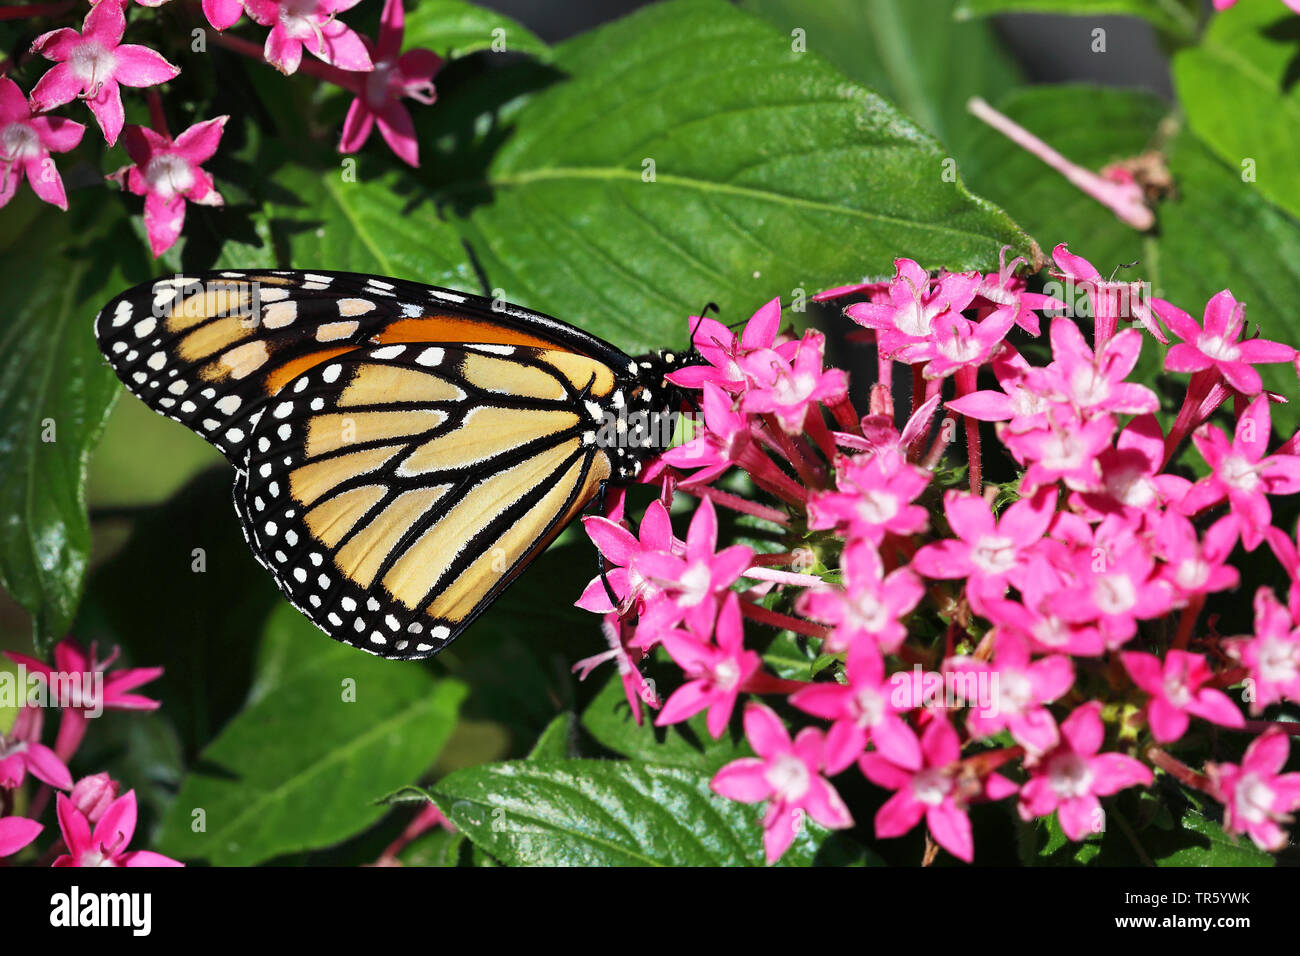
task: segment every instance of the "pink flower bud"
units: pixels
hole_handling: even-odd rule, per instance
[[[120,785],[104,772],[81,778],[74,786],[71,793],[71,799],[77,809],[93,824],[97,822],[120,792]]]

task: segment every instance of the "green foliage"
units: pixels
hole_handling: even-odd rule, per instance
[[[429,768],[453,729],[466,686],[452,679],[432,680],[425,670],[360,655],[345,646],[326,640],[298,612],[282,604],[267,625],[248,702],[203,751],[199,762],[188,771],[162,825],[157,844],[159,851],[179,858],[204,859],[214,864],[247,865],[288,853],[335,844],[375,823],[387,810],[374,801],[395,788],[416,778]]]
[[[1177,90],[1191,129],[1243,180],[1247,179],[1260,194],[1293,215],[1300,218],[1300,178],[1297,174],[1297,157],[1300,153],[1300,86],[1296,83],[1300,54],[1300,20],[1285,7],[1263,0],[1240,3],[1228,13],[1214,17],[1200,42],[1179,52],[1174,58],[1173,69]]]
[[[67,631],[77,607],[92,545],[84,498],[84,484],[89,460],[120,387],[100,355],[91,328],[98,307],[125,283],[125,277],[142,258],[116,202],[84,203],[66,215],[49,207],[34,210],[35,200],[25,195],[12,214],[30,217],[26,227],[11,235],[3,251],[7,305],[0,315],[0,475],[0,583],[31,614],[37,651],[43,654]]]
[[[1162,31],[1177,39],[1188,40],[1194,35],[1198,21],[1197,0],[959,0],[956,15],[962,19],[1017,12],[1034,12],[1095,17],[1105,15],[1125,15],[1143,18]]]

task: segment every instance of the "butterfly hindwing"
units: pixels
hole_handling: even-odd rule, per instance
[[[253,549],[291,601],[332,637],[386,657],[406,659],[431,656],[456,637],[567,524],[612,474],[611,461],[594,436],[618,389],[612,370],[599,360],[558,350],[495,343],[459,344],[444,342],[366,346],[331,358],[291,379],[267,405],[249,440],[246,467],[237,484],[237,507]]]
[[[467,294],[406,281],[351,273],[292,271],[223,271],[172,277],[136,286],[110,301],[95,320],[100,347],[124,385],[153,409],[185,425],[217,447],[237,467],[242,467],[255,428],[271,400],[302,372],[363,345],[449,341],[560,349],[595,358],[625,375],[628,359],[610,345],[542,314]]]

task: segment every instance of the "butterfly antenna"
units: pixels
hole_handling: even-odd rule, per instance
[[[688,341],[688,350],[695,349],[695,336],[701,322],[710,310],[720,315],[720,310],[716,303],[709,301],[699,312],[696,322],[691,330],[690,337]]]

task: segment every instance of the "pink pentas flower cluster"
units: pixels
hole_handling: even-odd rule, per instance
[[[84,102],[109,148],[122,138],[131,162],[107,177],[143,200],[145,233],[155,258],[176,244],[184,226],[187,203],[220,207],[225,201],[203,165],[217,153],[228,116],[198,121],[174,138],[169,132],[160,88],[182,72],[158,51],[126,41],[128,0],[93,0],[80,28],[62,27],[34,37],[30,54],[53,63],[26,95],[16,81],[0,75],[0,208],[9,202],[25,180],[39,198],[66,211],[67,194],[53,155],[71,151],[82,142],[85,125],[48,113],[79,101]],[[354,153],[362,148],[375,128],[397,158],[412,166],[420,165],[415,126],[403,100],[429,105],[437,100],[433,79],[444,61],[427,48],[403,51],[404,13],[401,0],[385,0],[377,37],[373,40],[349,28],[339,17],[361,0],[203,0],[202,9],[223,47],[264,60],[286,75],[302,70],[355,96],[340,132],[339,152]],[[126,125],[122,88],[146,90],[152,126]],[[262,46],[226,33],[247,13],[253,24],[270,28]],[[138,0],[142,8],[158,7],[166,0]],[[315,59],[303,61],[304,50]]]
[[[786,333],[778,300],[763,306],[738,334],[709,317],[691,319],[695,363],[670,375],[699,411],[689,439],[661,453],[642,476],[662,491],[633,525],[619,496],[610,514],[583,521],[605,567],[576,603],[602,617],[611,650],[577,665],[584,677],[602,661],[616,660],[633,713],[655,707],[657,725],[673,725],[701,714],[712,738],[742,731],[752,753],[719,770],[712,787],[725,798],[762,804],[765,854],[774,862],[797,840],[806,818],[830,830],[864,825],[839,796],[836,778],[853,771],[888,792],[871,825],[878,839],[900,836],[925,823],[928,861],[941,848],[968,862],[975,856],[970,807],[1007,800],[1026,823],[1053,817],[1065,837],[1079,841],[1104,830],[1107,800],[1166,773],[1222,803],[1225,829],[1276,850],[1300,797],[1295,774],[1283,774],[1288,738],[1262,716],[1269,706],[1300,699],[1300,583],[1285,604],[1266,586],[1255,590],[1254,634],[1221,637],[1205,602],[1244,583],[1233,559],[1266,543],[1291,582],[1300,581],[1300,544],[1273,523],[1271,499],[1300,492],[1300,438],[1274,441],[1269,407],[1283,398],[1265,391],[1258,366],[1296,361],[1293,347],[1247,335],[1244,306],[1226,290],[1211,298],[1200,323],[1134,281],[1109,279],[1062,244],[1049,274],[1070,296],[1032,292],[1012,261],[993,274],[934,272],[901,258],[891,279],[822,292],[821,302],[849,297],[850,340],[874,349],[865,416],[853,407],[848,372],[827,366],[820,332]],[[1240,764],[1208,761],[1200,772],[1178,758],[1211,727],[1257,735]],[[1167,432],[1159,398],[1138,364],[1153,340],[1170,345],[1163,371],[1188,380]],[[725,540],[722,511],[741,513],[785,542],[768,553]],[[808,643],[817,666],[798,672],[763,651],[779,633]],[[1016,478],[986,485],[980,427],[997,437],[997,451]],[[909,366],[912,410],[902,421],[894,410],[894,366]],[[661,698],[640,671],[650,657],[681,674]],[[688,497],[700,499],[683,540],[676,536],[669,508]]]
[[[137,803],[134,791],[121,792],[121,785],[106,773],[92,774],[75,781],[67,766],[80,747],[92,720],[107,710],[153,711],[160,703],[132,691],[162,675],[161,668],[112,669],[118,655],[117,649],[101,659],[94,644],[88,651],[70,637],[56,645],[53,664],[19,653],[5,652],[5,656],[25,670],[24,697],[10,731],[0,733],[0,859],[12,857],[28,848],[46,828],[39,822],[53,794],[59,836],[44,852],[40,861],[53,866],[90,867],[113,866],[135,867],[180,866],[178,862],[153,851],[128,849],[136,829]],[[61,715],[53,749],[42,742],[46,709],[57,708]],[[36,789],[26,802],[26,815],[12,814],[14,790],[34,785]]]

